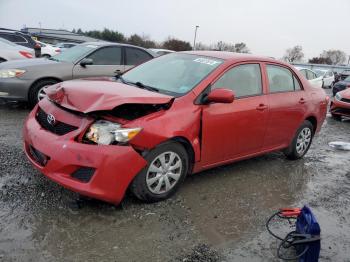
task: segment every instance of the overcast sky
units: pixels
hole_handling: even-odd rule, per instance
[[[207,44],[215,43],[219,41],[232,42],[245,42],[250,49],[252,53],[279,58],[283,56],[285,49],[298,44],[303,47],[306,58],[317,56],[324,50],[331,49],[340,49],[350,55],[350,0],[344,0],[213,0],[98,0],[61,0],[57,1],[43,0],[0,0],[0,27],[19,29],[25,25],[29,27],[39,27],[40,21],[42,28],[64,28],[69,30],[80,28],[84,30],[101,29],[106,28],[120,31],[128,36],[134,33],[147,35],[154,40],[163,41],[170,35],[193,43],[195,25],[199,25],[197,41]]]

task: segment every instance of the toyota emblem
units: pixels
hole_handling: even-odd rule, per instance
[[[51,114],[48,114],[47,117],[47,122],[51,125],[55,125],[56,121],[55,117]]]

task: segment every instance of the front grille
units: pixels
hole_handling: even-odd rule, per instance
[[[342,98],[341,101],[343,102],[350,103],[350,99]]]
[[[53,124],[49,123],[48,118],[48,114],[46,114],[40,107],[36,115],[36,119],[41,126],[43,128],[55,134],[60,135],[58,136],[64,135],[77,129],[77,127],[58,121],[57,121]]]
[[[34,146],[29,145],[29,152],[31,156],[34,160],[36,162],[40,165],[44,167],[47,163],[49,159],[49,157],[42,153],[38,150],[33,147]]]
[[[81,181],[82,182],[86,183],[90,181],[95,171],[95,169],[94,168],[86,167],[82,167],[78,169],[73,173],[70,175],[74,178]]]

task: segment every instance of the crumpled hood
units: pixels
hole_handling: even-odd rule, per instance
[[[65,108],[85,113],[97,111],[111,110],[120,105],[125,104],[165,104],[171,101],[174,97],[146,90],[133,86],[109,80],[106,78],[96,78],[94,79],[85,79],[68,81],[49,86],[46,90],[48,97],[55,102]]]

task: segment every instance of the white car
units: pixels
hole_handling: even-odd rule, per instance
[[[44,43],[39,41],[35,41],[41,46],[41,55],[42,57],[46,57],[48,58],[58,54],[61,52],[60,48],[55,47],[49,44]]]
[[[66,50],[77,45],[78,45],[78,43],[64,42],[60,43],[58,43],[54,46],[57,48],[60,48],[61,52],[65,51]]]
[[[13,60],[25,59],[34,57],[34,50],[26,47],[15,44],[7,40],[0,37],[0,63],[3,62]]]
[[[322,76],[323,80],[323,87],[326,88],[326,87],[329,88],[332,84],[334,82],[335,78],[333,71],[325,69],[315,69],[314,71],[320,76]]]
[[[305,68],[296,67],[301,73],[313,86],[318,88],[322,88],[323,84],[323,78],[322,76],[318,76],[315,72],[309,69]]]
[[[175,52],[176,51],[165,49],[159,49],[151,48],[153,49],[148,49],[155,53],[159,56]]]

